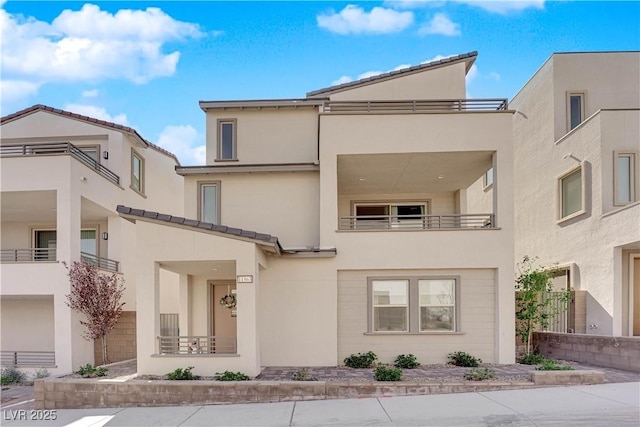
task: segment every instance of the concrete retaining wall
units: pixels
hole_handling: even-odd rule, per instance
[[[640,372],[640,337],[623,337],[601,336],[581,334],[569,334],[540,332],[533,335],[534,348],[540,353],[548,357],[579,362],[597,366],[607,367],[636,372]]]

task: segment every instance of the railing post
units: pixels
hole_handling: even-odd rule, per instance
[[[16,366],[18,365],[18,353],[17,351],[12,354],[14,354],[13,361],[14,362],[13,365]]]

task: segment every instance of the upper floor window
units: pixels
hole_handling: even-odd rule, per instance
[[[483,182],[483,184],[485,188],[489,187],[493,184],[494,180],[494,171],[492,166],[484,175]]]
[[[374,229],[407,228],[414,227],[417,225],[423,226],[428,212],[428,202],[411,202],[391,203],[379,202],[377,203],[358,203],[354,205],[355,221],[354,226],[358,229]]]
[[[201,221],[213,224],[219,224],[220,216],[220,181],[214,182],[205,182],[199,184],[199,219]]]
[[[633,152],[615,152],[614,162],[614,205],[623,205],[634,202],[636,198],[635,192],[636,172],[636,154]]]
[[[144,194],[144,158],[138,154],[135,150],[132,149],[131,166],[131,188],[139,193]]]
[[[585,185],[584,172],[581,164],[577,167],[567,172],[558,179],[559,195],[559,219],[563,220],[575,217],[585,212]]]
[[[237,160],[237,155],[236,149],[237,147],[236,137],[237,119],[219,119],[217,123],[218,140],[217,155],[217,160]]]
[[[569,131],[573,129],[579,125],[584,119],[585,113],[585,92],[570,92],[567,94],[568,128]]]

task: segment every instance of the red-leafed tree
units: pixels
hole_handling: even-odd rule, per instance
[[[122,313],[125,303],[121,301],[125,289],[122,279],[116,273],[108,274],[100,272],[96,266],[83,260],[73,262],[67,273],[70,279],[71,291],[67,296],[66,304],[73,310],[85,315],[86,321],[81,320],[80,323],[88,329],[83,338],[90,340],[101,339],[102,360],[104,364],[108,363],[106,336],[115,326]]]

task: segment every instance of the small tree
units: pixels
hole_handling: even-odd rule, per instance
[[[532,333],[539,327],[544,329],[548,327],[550,319],[566,310],[566,304],[570,297],[570,292],[566,290],[552,294],[551,276],[553,278],[553,270],[534,265],[536,260],[525,256],[522,262],[518,264],[518,275],[516,279],[516,333],[525,344],[527,356],[531,353],[531,341]]]
[[[80,323],[88,329],[83,338],[89,340],[101,339],[102,360],[104,364],[108,363],[106,336],[115,326],[122,313],[125,303],[121,301],[124,290],[123,280],[114,273],[108,274],[99,272],[96,266],[82,260],[73,262],[71,268],[68,268],[68,275],[70,279],[71,289],[70,294],[66,295],[67,300],[66,304],[73,310],[86,316],[86,321],[81,320]]]

